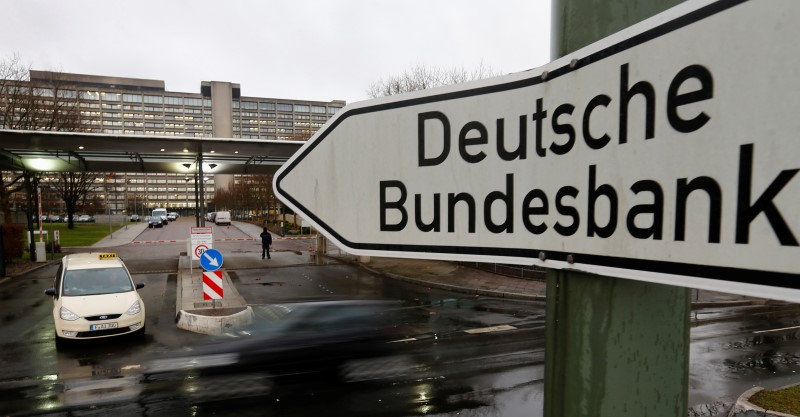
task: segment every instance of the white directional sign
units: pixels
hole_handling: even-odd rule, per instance
[[[747,1],[690,1],[543,67],[492,79],[352,104],[334,116],[274,177],[278,197],[331,239],[354,254],[528,264],[580,270],[627,278],[790,300],[800,302],[800,114],[800,24],[800,2],[793,0],[751,0]]]

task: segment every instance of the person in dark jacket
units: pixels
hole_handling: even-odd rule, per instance
[[[262,242],[262,259],[265,259],[265,255],[267,259],[271,259],[269,251],[272,241],[272,237],[266,226],[265,228],[264,226],[263,231],[260,235]]]

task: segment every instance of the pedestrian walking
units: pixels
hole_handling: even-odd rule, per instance
[[[272,242],[272,237],[270,232],[269,232],[267,227],[263,227],[263,232],[260,235],[262,241],[262,259],[267,259],[271,259],[269,251],[270,250],[270,246]]]

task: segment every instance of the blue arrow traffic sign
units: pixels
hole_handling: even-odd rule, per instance
[[[218,250],[214,249],[207,249],[200,257],[200,264],[203,269],[207,271],[215,271],[221,268],[223,261],[223,256]]]

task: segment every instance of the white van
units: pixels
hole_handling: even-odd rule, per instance
[[[156,218],[160,218],[162,219],[162,223],[163,225],[167,225],[168,221],[167,215],[168,215],[166,208],[157,208],[152,211],[152,213],[151,218],[155,217]]]
[[[216,215],[214,221],[216,225],[225,224],[230,225],[231,223],[231,216],[229,211],[220,211],[215,213],[217,214]]]

